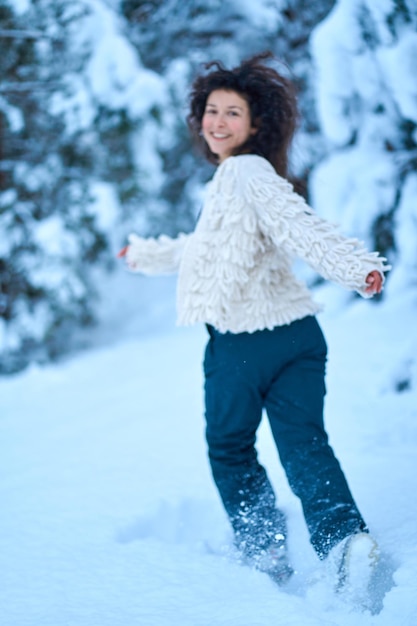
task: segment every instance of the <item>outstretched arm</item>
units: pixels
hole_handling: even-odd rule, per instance
[[[295,193],[290,183],[276,174],[272,167],[265,160],[257,158],[253,163],[245,185],[245,191],[247,198],[256,211],[259,226],[264,235],[272,240],[277,247],[284,247],[292,254],[303,259],[325,278],[337,283],[348,289],[355,290],[366,298],[381,292],[384,279],[384,272],[391,268],[385,264],[386,259],[375,252],[369,252],[359,240],[342,236],[336,226],[318,216],[302,197]]]
[[[132,233],[128,238],[129,244],[120,251],[117,256],[125,259],[127,267],[134,272],[139,272],[152,275],[159,274],[167,274],[174,273],[178,270],[185,244],[188,239],[191,235],[180,234],[177,238],[171,238],[164,235],[157,238],[142,238]]]

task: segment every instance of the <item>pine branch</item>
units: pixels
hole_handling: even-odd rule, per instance
[[[5,82],[0,85],[0,93],[9,93],[24,92],[38,90],[50,90],[57,89],[61,84],[57,82],[43,82],[38,81],[34,82],[23,82],[19,83],[9,82],[11,83]]]
[[[0,38],[21,39],[40,39],[44,38],[53,39],[57,39],[57,38],[48,34],[44,33],[40,31],[32,30],[0,29]]]

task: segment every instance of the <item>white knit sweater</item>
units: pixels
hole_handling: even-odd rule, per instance
[[[127,263],[131,270],[150,274],[179,272],[177,295],[178,324],[185,325],[201,322],[209,323],[221,332],[251,332],[282,325],[318,312],[321,308],[313,300],[305,284],[296,279],[291,270],[291,262],[294,256],[301,257],[324,277],[365,296],[366,278],[369,272],[377,269],[381,274],[389,268],[377,252],[369,253],[360,241],[341,236],[335,226],[317,216],[286,180],[277,175],[271,164],[263,158],[255,155],[241,155],[227,158],[218,168],[208,187],[204,207],[194,232],[174,239],[162,236],[157,239],[144,239],[133,234],[129,236]]]

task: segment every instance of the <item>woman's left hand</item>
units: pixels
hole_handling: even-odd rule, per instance
[[[383,282],[383,278],[380,272],[376,270],[374,270],[368,274],[365,281],[368,285],[365,289],[365,293],[372,295],[381,293],[382,289]]]

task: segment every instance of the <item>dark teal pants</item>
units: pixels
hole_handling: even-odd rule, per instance
[[[353,499],[341,467],[329,444],[323,421],[323,408],[325,392],[325,369],[327,350],[325,339],[315,317],[310,316],[287,325],[252,333],[219,333],[209,325],[210,337],[204,358],[206,414],[206,434],[213,477],[234,530],[237,546],[251,556],[286,535],[285,517],[276,505],[276,498],[265,470],[258,461],[255,447],[256,433],[265,408],[280,458],[291,488],[301,501],[312,544],[320,558],[324,558],[332,547],[347,535],[367,529]]]

